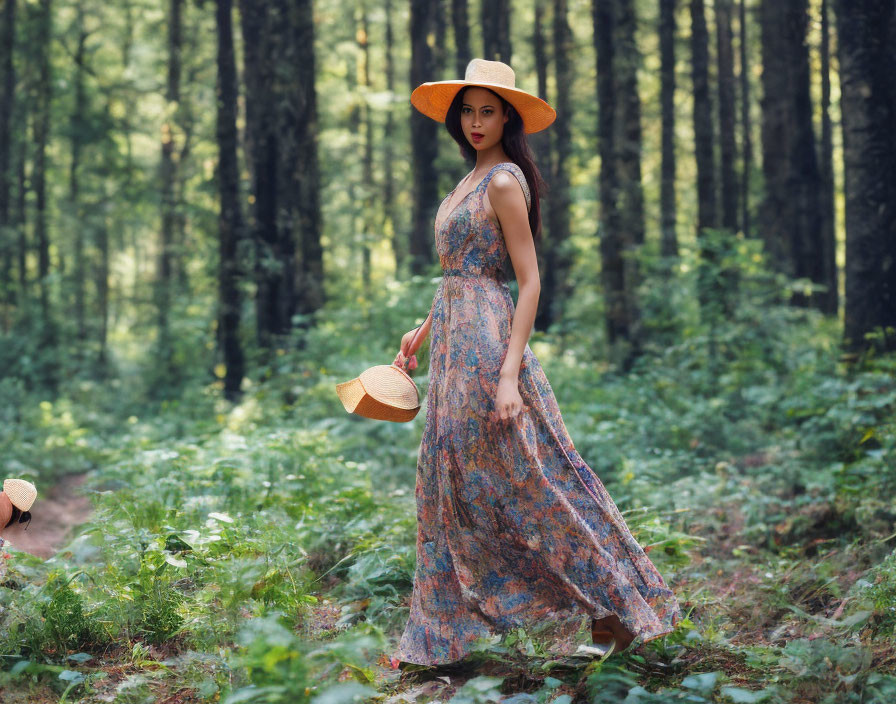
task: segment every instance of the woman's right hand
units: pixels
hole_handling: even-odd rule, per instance
[[[415,335],[421,326],[417,326],[419,327],[409,331],[401,338],[400,349],[393,363],[405,369],[404,363],[409,357],[409,362],[407,368],[409,370],[413,370],[417,368],[417,361],[414,355],[421,345],[425,334],[420,336],[414,349],[411,349],[411,344]]]

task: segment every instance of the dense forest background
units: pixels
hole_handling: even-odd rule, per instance
[[[409,0],[167,0],[1,0],[0,10],[0,445],[5,473],[36,481],[35,544],[15,552],[0,592],[0,693],[5,701],[307,701],[446,699],[552,701],[892,701],[896,694],[894,630],[896,498],[896,8],[895,0]],[[530,344],[547,370],[577,448],[599,474],[689,611],[683,626],[646,653],[590,663],[551,659],[536,634],[521,631],[483,647],[476,667],[443,680],[393,670],[386,655],[405,619],[414,567],[414,464],[425,413],[409,424],[383,424],[345,415],[333,386],[393,357],[403,334],[427,316],[439,274],[432,224],[439,202],[470,169],[443,126],[412,110],[409,92],[423,81],[460,79],[473,56],[510,62],[518,84],[556,107],[557,122],[529,138],[545,181],[539,310]],[[425,348],[417,378],[425,392]]]

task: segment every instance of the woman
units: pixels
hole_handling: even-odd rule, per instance
[[[577,631],[585,617],[591,617],[593,642],[620,651],[670,633],[680,618],[679,603],[635,539],[602,483],[573,447],[547,378],[528,344],[540,291],[534,236],[540,232],[539,175],[524,136],[550,126],[556,112],[539,98],[516,88],[513,70],[502,62],[472,59],[464,79],[421,84],[410,97],[414,107],[433,119],[444,123],[465,156],[476,161],[473,169],[442,202],[435,221],[436,246],[443,272],[420,342],[431,332],[427,414],[417,467],[417,563],[409,618],[394,657],[403,662],[432,665],[455,662],[469,653],[477,639],[520,626],[552,625],[565,638]],[[404,335],[395,363],[416,367],[413,330]],[[520,288],[515,306],[508,285],[511,267]]]
[[[11,544],[11,539],[17,536],[30,525],[31,517],[30,510],[36,498],[36,490],[33,484],[25,480],[19,479],[6,479],[3,483],[3,489],[0,493],[0,580],[5,579],[7,568],[7,560],[11,557],[7,549]]]

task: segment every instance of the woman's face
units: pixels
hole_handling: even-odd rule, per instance
[[[501,142],[504,125],[510,117],[503,112],[501,100],[492,92],[480,87],[473,87],[466,90],[462,99],[460,120],[463,131],[468,141],[478,151],[486,150]]]

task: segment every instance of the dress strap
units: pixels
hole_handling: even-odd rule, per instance
[[[527,181],[520,167],[514,162],[502,162],[494,166],[484,178],[480,185],[481,188],[486,188],[494,174],[502,170],[513,174],[519,182],[523,190],[527,205],[527,210],[531,210],[531,195]]]

